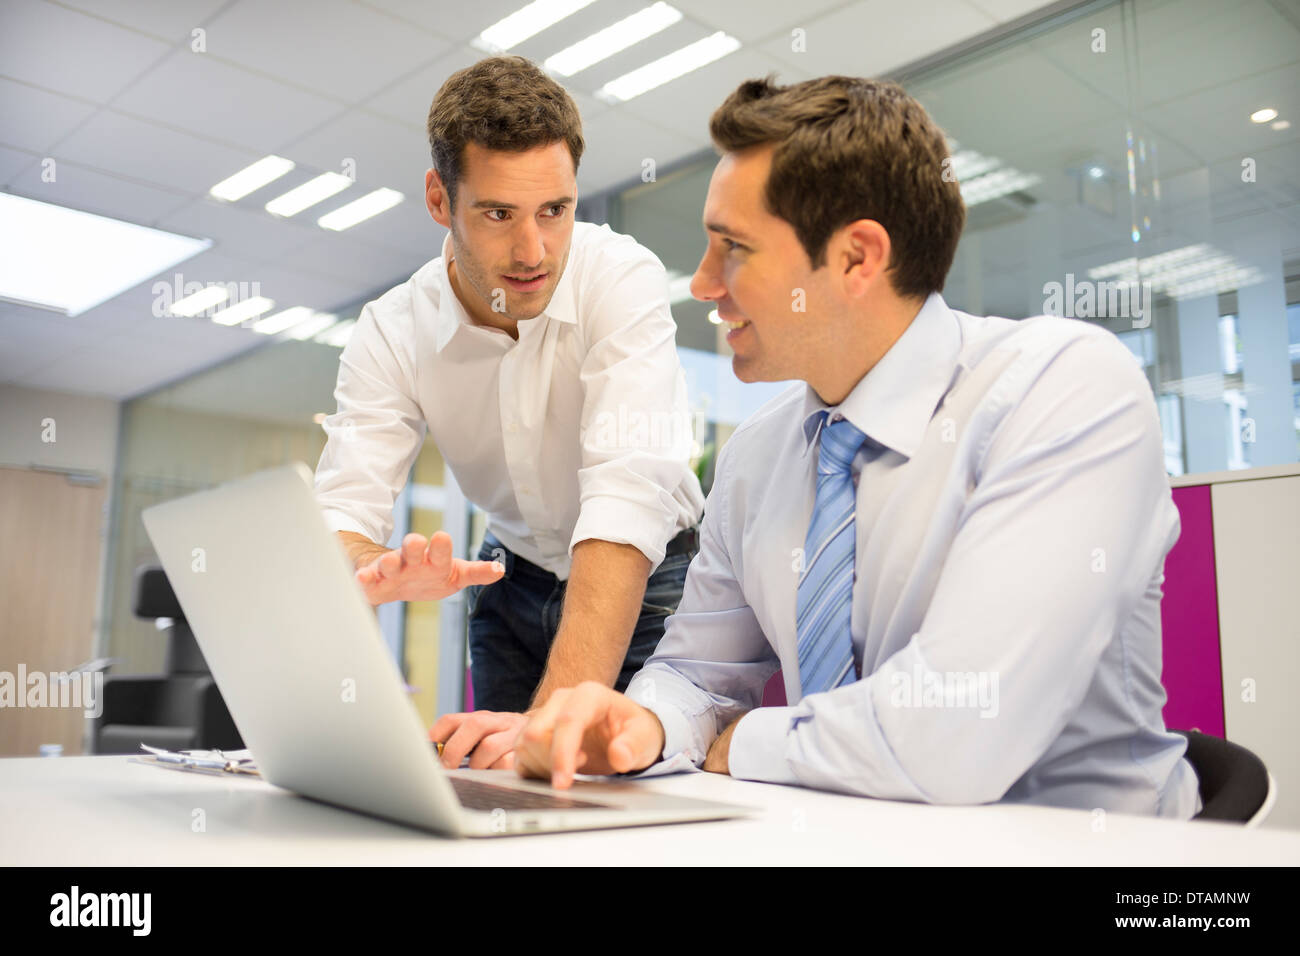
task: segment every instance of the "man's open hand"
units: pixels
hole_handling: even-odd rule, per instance
[[[393,601],[425,601],[440,600],[470,585],[487,585],[499,580],[505,572],[500,562],[463,560],[452,556],[452,538],[445,532],[440,531],[427,539],[416,533],[406,534],[400,548],[389,550],[356,570],[355,576],[371,606]]]
[[[531,713],[515,743],[515,769],[520,776],[549,779],[555,788],[568,788],[572,783],[575,772],[594,774],[626,773],[646,768],[659,759],[664,748],[664,731],[656,715],[629,698],[598,682],[586,681],[576,687],[557,689],[542,707]]]

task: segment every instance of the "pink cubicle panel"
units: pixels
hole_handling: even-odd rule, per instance
[[[1163,665],[1162,682],[1169,698],[1163,712],[1166,726],[1172,729],[1197,729],[1207,734],[1224,738],[1225,729],[1216,572],[1210,484],[1172,488],[1172,496],[1180,514],[1181,530],[1179,539],[1166,558],[1164,592],[1161,608]]]

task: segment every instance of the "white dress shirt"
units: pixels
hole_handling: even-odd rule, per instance
[[[796,589],[815,494],[818,411],[827,408],[805,384],[786,391],[741,425],[723,448],[705,512],[700,553],[690,567],[682,600],[655,654],[633,680],[627,694],[657,713],[665,729],[664,768],[701,763],[715,738],[742,711],[728,750],[732,776],[886,798],[947,804],[1009,801],[1188,818],[1199,810],[1198,783],[1181,737],[1166,731],[1162,718],[1160,603],[1164,556],[1179,536],[1179,520],[1164,470],[1161,430],[1151,389],[1130,352],[1110,332],[1081,321],[1043,316],[1019,322],[954,312],[934,293],[893,347],[834,410],[869,436],[852,464],[857,493],[855,571],[850,630],[859,681],[802,697],[797,656]],[[759,708],[764,683],[781,667],[789,706]]]
[[[676,351],[665,269],[655,255],[629,237],[581,221],[574,225],[568,261],[548,306],[538,317],[518,322],[518,341],[502,330],[474,324],[450,286],[446,264],[451,248],[448,235],[441,256],[364,308],[341,356],[336,392],[338,411],[323,422],[328,438],[316,471],[315,494],[331,529],[353,531],[384,544],[393,531],[392,507],[428,431],[466,497],[488,514],[487,528],[518,555],[567,580],[574,543],[590,538],[635,545],[657,568],[673,535],[698,523],[704,497],[689,462],[693,437],[684,376]]]

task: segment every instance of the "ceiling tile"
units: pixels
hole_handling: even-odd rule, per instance
[[[0,31],[0,63],[7,76],[57,92],[103,104],[110,101],[169,50],[169,45],[104,21],[42,0],[4,0],[4,29]]]
[[[364,242],[375,248],[391,247],[403,250],[405,254],[426,261],[441,254],[441,246],[447,230],[433,221],[421,194],[410,198],[387,212],[351,227],[345,232],[351,239]]]
[[[229,0],[168,0],[164,4],[153,0],[59,0],[65,5],[80,9],[101,19],[111,21],[169,43],[183,42],[189,44],[194,28],[204,25],[205,21],[226,4]]]
[[[1043,0],[967,0],[970,4],[1002,23],[1011,21],[1027,15],[1052,4]]]
[[[307,92],[230,64],[214,56],[183,51],[173,54],[113,102],[114,109],[143,119],[192,132],[261,154],[275,151],[341,111],[338,101]]]
[[[440,36],[464,43],[476,37],[482,30],[524,6],[528,0],[477,0],[473,3],[453,6],[449,4],[431,3],[426,0],[363,0],[364,4],[402,18]]]
[[[618,109],[662,127],[676,132],[697,149],[709,146],[708,121],[713,112],[743,81],[775,73],[779,83],[797,82],[809,77],[800,68],[787,64],[754,50],[742,48],[727,56],[622,104]]]
[[[314,225],[276,218],[261,208],[247,208],[204,197],[177,209],[157,223],[157,227],[181,234],[215,240],[211,252],[234,257],[242,260],[273,261],[311,241],[319,230]]]
[[[214,18],[208,30],[208,52],[227,60],[352,105],[449,50],[450,42],[399,22],[372,9],[342,0],[315,0],[309,5],[239,0]]]
[[[789,35],[783,35],[761,44],[758,48],[800,68],[812,71],[818,75],[831,74],[871,77],[880,77],[958,42],[966,40],[997,25],[993,18],[964,3],[933,0],[900,4],[893,0],[861,0],[807,23],[805,52],[792,52]]]
[[[356,186],[337,197],[336,207],[378,187],[384,186],[403,192],[407,202],[422,195],[425,172],[430,164],[429,149],[423,126],[415,123],[402,123],[368,112],[352,109],[305,136],[288,143],[280,150],[282,155],[324,170],[341,171],[345,159],[351,159],[355,166]],[[323,204],[315,219],[331,208]]]
[[[63,157],[146,183],[168,186],[197,195],[205,195],[211,186],[264,155],[259,151],[226,147],[190,134],[125,116],[105,108],[61,144],[60,153]]]
[[[771,39],[784,42],[789,50],[793,29],[800,27],[806,29],[809,23],[824,13],[845,4],[846,0],[803,0],[799,5],[779,0],[755,3],[751,0],[704,0],[700,2],[676,4],[693,19],[715,30],[723,30],[750,45],[762,40]]]
[[[85,120],[95,111],[96,107],[73,99],[9,80],[0,79],[0,114],[3,118],[3,138],[9,146],[32,151],[42,156],[49,155],[61,139]]]
[[[185,202],[185,195],[177,190],[143,185],[125,178],[88,168],[76,162],[64,160],[55,155],[54,182],[45,182],[42,175],[43,168],[38,162],[31,164],[8,184],[9,191],[27,197],[143,225],[155,226],[159,219]]]
[[[700,147],[699,137],[693,142],[684,136],[662,129],[647,121],[615,108],[585,124],[584,133],[587,145],[578,175],[580,191],[583,195],[591,195],[613,186],[642,179],[645,159],[654,160],[656,172],[677,158]]]
[[[414,250],[398,250],[391,247],[379,247],[350,236],[351,229],[342,233],[328,233],[321,229],[319,236],[278,261],[278,265],[303,273],[335,277],[350,280],[365,289],[389,288],[403,281],[439,252],[430,253],[428,249]]]
[[[33,168],[39,173],[42,156],[36,153],[15,149],[0,147],[0,184],[4,184],[8,191],[17,191],[10,188],[10,183],[21,175],[22,171]]]

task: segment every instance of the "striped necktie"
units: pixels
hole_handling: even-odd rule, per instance
[[[805,568],[797,588],[796,628],[800,683],[803,696],[829,690],[855,680],[850,624],[855,566],[855,517],[856,497],[850,466],[866,435],[845,419],[827,423],[822,411],[816,497],[804,551]]]

